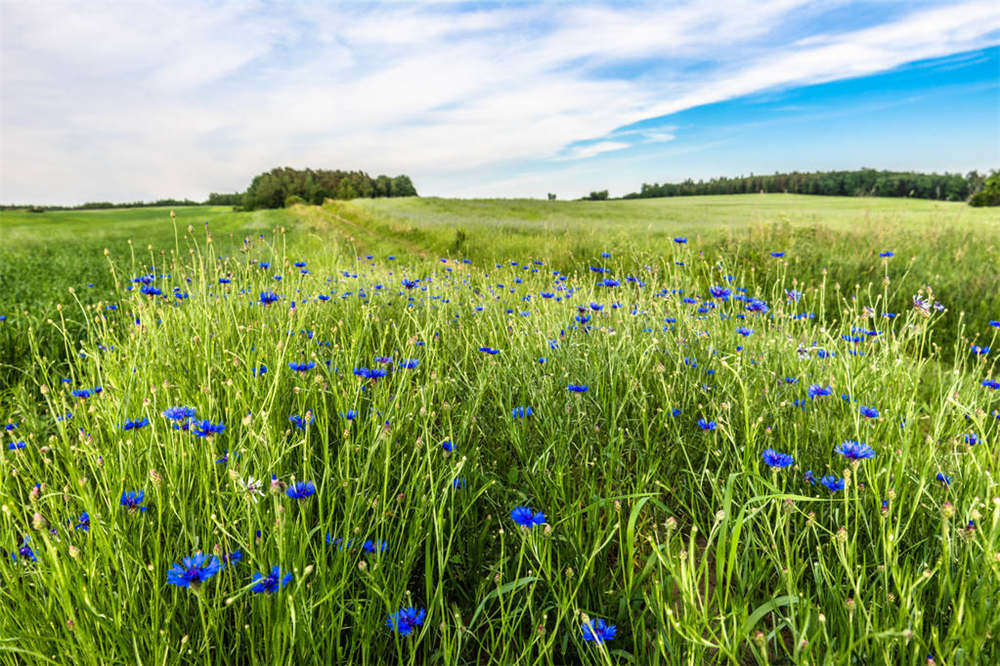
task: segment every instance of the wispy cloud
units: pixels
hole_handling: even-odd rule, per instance
[[[0,200],[77,202],[86,199],[151,198],[164,195],[202,197],[209,191],[243,189],[252,174],[279,164],[355,168],[388,173],[406,172],[442,195],[468,189],[448,183],[480,173],[482,193],[490,190],[487,178],[503,172],[502,182],[523,182],[515,172],[532,173],[532,164],[560,161],[563,167],[640,144],[671,141],[676,130],[620,130],[642,120],[755,92],[867,74],[911,61],[980,48],[1000,41],[1000,14],[988,2],[867,6],[866,23],[825,22],[826,15],[851,16],[854,5],[790,0],[763,3],[740,0],[722,5],[689,1],[664,5],[401,5],[159,2],[146,4],[111,2],[3,3],[2,8],[2,133]]]

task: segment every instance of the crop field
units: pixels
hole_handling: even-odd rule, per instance
[[[0,213],[0,663],[97,664],[961,664],[1000,664],[1000,220],[995,211],[932,201],[765,195],[601,202],[417,199],[356,200],[249,213],[223,207]]]

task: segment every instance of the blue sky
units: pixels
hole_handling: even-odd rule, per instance
[[[209,191],[242,191],[254,174],[277,165],[362,169],[372,173],[409,173],[423,195],[573,197],[607,187],[614,196],[638,189],[642,183],[790,170],[875,168],[962,171],[1000,167],[1000,13],[991,2],[882,2],[729,0],[724,4],[703,2],[474,4],[195,2],[124,3],[100,2],[2,3],[0,54],[0,201],[51,203],[206,196]]]

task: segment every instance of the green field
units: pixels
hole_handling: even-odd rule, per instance
[[[1000,456],[1000,219],[993,210],[930,201],[748,195],[603,202],[413,199],[361,200],[246,214],[215,206],[152,210],[0,212],[0,423],[6,424],[0,459],[0,663],[115,664],[354,664],[928,664],[998,664],[1000,621]]]

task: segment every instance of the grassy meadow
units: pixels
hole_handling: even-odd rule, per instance
[[[923,201],[747,195],[605,202],[406,199],[343,202],[251,213],[208,207],[48,213],[0,212],[0,428],[0,663],[99,664],[929,664],[1000,663],[1000,457],[1000,221],[994,210]]]

